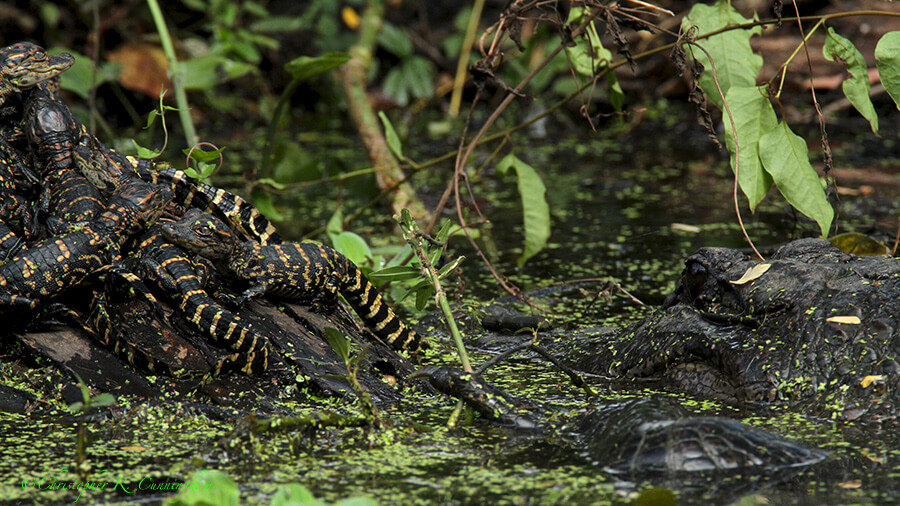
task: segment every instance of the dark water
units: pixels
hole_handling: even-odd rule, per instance
[[[384,504],[584,504],[631,503],[641,495],[652,504],[664,504],[673,493],[680,503],[797,504],[891,503],[900,500],[900,442],[897,435],[788,413],[768,416],[742,412],[705,399],[677,395],[676,400],[698,414],[730,416],[833,452],[826,462],[806,470],[748,476],[631,477],[611,475],[569,447],[557,434],[522,434],[479,422],[449,431],[444,425],[456,403],[443,398],[412,394],[406,402],[383,409],[392,427],[378,432],[353,429],[237,438],[238,448],[224,449],[218,442],[230,439],[234,425],[178,408],[151,408],[123,403],[115,415],[92,423],[89,452],[93,478],[122,488],[77,493],[49,485],[73,483],[74,427],[70,419],[0,414],[0,503],[160,503],[168,494],[141,487],[141,483],[182,482],[198,469],[222,469],[240,485],[242,503],[264,504],[280,485],[299,482],[327,501],[366,495]],[[731,183],[720,155],[689,126],[674,125],[673,138],[661,138],[652,126],[619,138],[593,140],[535,141],[527,152],[516,153],[544,176],[553,215],[553,231],[547,248],[521,268],[514,267],[523,241],[514,181],[499,178],[488,170],[477,175],[478,190],[486,193],[482,206],[492,225],[482,229],[484,250],[502,273],[551,311],[562,325],[624,324],[648,311],[613,289],[608,299],[599,295],[603,282],[578,280],[612,279],[639,300],[657,305],[674,286],[684,258],[701,246],[746,247],[731,204]],[[532,359],[518,359],[493,369],[487,377],[503,389],[552,403],[562,410],[582,408],[589,400],[548,364]],[[774,194],[754,215],[742,208],[749,234],[760,247],[815,233],[817,227],[794,216]],[[462,286],[452,288],[479,302],[504,297],[463,239],[453,239],[451,253],[466,255]],[[880,191],[876,195],[844,198],[855,225],[866,226],[894,213],[896,196]],[[308,221],[286,229],[301,232],[327,218],[328,206],[296,197],[295,214],[307,213]],[[353,413],[353,399],[336,399],[313,406],[295,406],[298,411],[332,410]],[[601,378],[591,378],[603,402],[653,392],[608,390]],[[437,177],[425,186],[438,196],[442,181]],[[476,360],[489,359],[489,352],[475,353]],[[426,433],[414,429],[414,424],[432,429]],[[383,226],[375,219],[368,226]]]

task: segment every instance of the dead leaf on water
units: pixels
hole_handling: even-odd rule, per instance
[[[882,381],[884,377],[883,375],[868,375],[861,380],[860,384],[863,388],[867,388],[869,386],[873,383]]]
[[[826,320],[824,321],[836,323],[857,325],[861,324],[860,318],[856,316],[835,316],[826,318]]]
[[[697,226],[681,223],[673,223],[669,226],[674,230],[676,230],[691,233],[699,233],[701,230],[701,228]]]
[[[740,279],[730,282],[737,285],[745,284],[758,278],[763,274],[771,267],[771,263],[760,263],[752,267],[747,270]]]
[[[854,232],[850,232],[831,237],[829,241],[836,247],[847,253],[858,255],[881,256],[889,254],[888,248],[883,244],[866,235]]]
[[[146,447],[140,446],[124,446],[120,449],[127,451],[133,451],[135,452],[142,451],[146,450]]]

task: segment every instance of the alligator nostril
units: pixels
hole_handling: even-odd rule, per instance
[[[689,261],[686,267],[686,271],[688,276],[695,277],[705,277],[708,275],[708,271],[706,267],[702,263],[694,261]]]

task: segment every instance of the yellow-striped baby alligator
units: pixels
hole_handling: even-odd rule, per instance
[[[213,374],[234,370],[239,370],[248,375],[265,371],[268,367],[269,346],[266,338],[258,333],[248,324],[213,300],[204,289],[204,264],[196,264],[187,258],[179,248],[169,242],[161,233],[161,225],[157,224],[150,228],[142,238],[137,253],[141,262],[141,267],[147,277],[151,278],[178,303],[179,310],[199,330],[212,338],[215,343],[239,352],[219,361]]]
[[[140,180],[151,183],[168,185],[175,194],[173,202],[185,208],[197,208],[217,215],[228,222],[235,232],[248,237],[262,244],[279,243],[280,238],[272,224],[252,205],[233,193],[202,183],[192,182],[186,174],[163,163],[155,163],[148,160],[127,156],[109,148],[89,133],[83,125],[79,124],[80,140],[74,153],[78,168],[105,196],[114,188],[131,181]]]
[[[242,241],[223,223],[214,217],[192,208],[179,221],[160,225],[169,240],[212,261],[222,273],[250,282],[252,286],[243,294],[242,301],[255,295],[268,294],[291,300],[308,300],[319,297],[334,301],[339,291],[367,325],[381,338],[394,348],[417,352],[424,344],[416,333],[400,320],[383,299],[381,295],[355,264],[343,255],[329,247],[313,243],[291,243],[263,246],[253,241]]]
[[[172,198],[171,193],[163,187],[138,182],[121,187],[113,196],[105,211],[95,220],[67,233],[49,238],[34,245],[27,251],[0,266],[0,310],[3,306],[22,307],[32,309],[57,294],[77,284],[87,276],[110,264],[110,259],[118,256],[118,249],[125,240],[155,221]]]

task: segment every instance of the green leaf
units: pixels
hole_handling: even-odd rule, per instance
[[[762,66],[762,57],[754,53],[750,45],[751,36],[762,33],[759,26],[749,29],[731,30],[696,42],[709,52],[715,66],[717,78],[723,94],[727,93],[732,86],[756,86],[756,79]],[[742,16],[725,0],[720,0],[713,5],[695,4],[682,22],[682,29],[687,33],[693,25],[697,27],[696,34],[702,35],[732,24],[740,24],[753,21]],[[709,58],[703,51],[686,45],[685,49],[706,68],[700,80],[700,86],[714,105],[722,109],[722,100],[716,87]]]
[[[442,222],[439,230],[435,235],[435,240],[440,243],[446,244],[451,228],[452,223],[450,220],[445,218]]]
[[[412,55],[413,51],[413,46],[409,37],[405,31],[390,23],[385,22],[378,34],[377,39],[378,43],[388,51],[401,58]]]
[[[877,45],[874,53],[881,82],[884,87],[895,103],[898,109],[900,109],[900,31],[891,31],[882,36]]]
[[[259,178],[256,182],[257,185],[267,185],[272,187],[277,190],[285,190],[287,187],[287,185],[283,183],[271,178],[263,177],[264,178]]]
[[[402,152],[402,145],[398,135],[392,125],[392,124],[383,111],[379,111],[378,116],[383,125],[385,133],[385,137],[389,147],[394,154],[396,156],[400,159],[404,159]]]
[[[403,72],[402,67],[395,67],[388,72],[383,81],[382,88],[384,92],[392,97],[399,105],[404,106],[409,103],[409,91],[408,87],[404,81],[405,77]]]
[[[438,274],[438,278],[442,279],[452,273],[458,268],[459,264],[463,261],[465,257],[461,256],[451,262],[441,268]]]
[[[616,111],[621,111],[624,103],[624,92],[614,72],[607,72],[607,80],[610,87],[609,95],[610,103]]]
[[[91,405],[96,407],[99,406],[110,406],[116,403],[115,397],[110,393],[101,393],[91,399]]]
[[[764,169],[760,161],[759,142],[761,135],[774,129],[779,124],[774,110],[766,95],[765,87],[754,87],[734,86],[726,93],[726,101],[734,119],[739,150],[740,163],[737,169],[738,184],[748,199],[751,210],[766,196],[772,184],[772,177]],[[723,108],[723,122],[725,130],[725,141],[731,156],[731,167],[734,172],[737,159],[734,157],[735,149],[731,123]]]
[[[302,56],[290,61],[285,65],[285,69],[290,73],[295,80],[300,81],[304,81],[333,70],[350,60],[350,55],[342,52],[330,52],[317,57]]]
[[[828,202],[817,174],[809,162],[807,146],[805,140],[794,134],[784,122],[780,122],[774,129],[763,134],[759,141],[759,151],[761,160],[765,169],[772,177],[779,190],[788,202],[800,212],[813,219],[819,224],[823,238],[827,237],[834,215],[833,209]]]
[[[144,129],[149,129],[149,128],[155,121],[155,120],[160,114],[158,110],[154,109],[155,110],[151,110],[148,114],[148,117]]]
[[[404,300],[414,292],[417,294],[417,301],[418,299],[418,292],[424,290],[429,293],[433,293],[433,287],[427,279],[423,279],[410,288],[399,297],[394,299],[396,303],[398,303]],[[420,311],[424,305],[421,307],[417,307]],[[427,303],[427,297],[425,302]]]
[[[873,133],[878,134],[878,118],[873,105],[869,96],[870,88],[867,65],[861,53],[850,41],[836,33],[833,28],[828,27],[826,40],[823,49],[823,53],[826,59],[830,61],[840,60],[846,67],[849,77],[842,82],[842,89],[845,95],[850,102],[870,124]]]
[[[417,290],[416,295],[416,308],[419,312],[423,310],[434,293],[434,288],[429,284],[425,285]]]
[[[420,56],[413,56],[403,63],[401,67],[406,85],[413,97],[421,99],[430,98],[433,94],[433,79],[434,73],[430,62],[426,59]]]
[[[136,149],[138,157],[144,159],[153,159],[157,157],[161,154],[161,150],[155,150],[148,148],[146,148],[137,143],[133,138],[132,143]]]
[[[216,470],[204,470],[194,473],[188,482],[193,485],[184,489],[173,499],[169,500],[167,504],[175,506],[206,506],[210,505],[223,506],[235,506],[239,504],[240,495],[237,485],[227,474]]]
[[[517,176],[518,188],[522,206],[525,236],[524,250],[517,263],[520,267],[531,257],[544,247],[550,234],[550,217],[549,206],[546,200],[546,187],[538,174],[533,168],[510,153],[503,158],[496,167],[497,171],[501,174],[507,172],[509,168],[515,169]]]
[[[212,151],[208,151],[198,148],[193,149],[185,148],[181,151],[186,155],[190,155],[190,158],[198,162],[209,162],[214,160],[218,160],[221,154],[225,149],[225,147]]]
[[[219,55],[207,55],[178,62],[182,84],[185,89],[209,89],[228,80],[240,77],[257,69],[254,65],[236,61]]]
[[[343,231],[332,238],[334,248],[346,256],[357,265],[364,265],[368,263],[372,256],[371,250],[363,238],[357,234],[349,231]]]
[[[613,59],[613,55],[608,49],[604,48],[596,30],[595,25],[592,21],[585,31],[585,36],[578,38],[574,45],[565,47],[567,54],[574,70],[580,74],[591,77],[595,76],[595,71],[609,66]],[[578,26],[584,18],[585,12],[585,7],[573,7],[570,11],[567,24]]]
[[[340,357],[346,364],[349,360],[349,340],[336,328],[329,326],[324,327],[325,335],[327,341],[331,347]]]
[[[202,181],[210,177],[216,169],[216,164],[203,162],[199,162],[196,169],[191,167],[185,168],[184,172],[190,177],[197,180]]]
[[[271,220],[280,221],[284,219],[283,215],[275,208],[272,195],[257,188],[255,188],[251,193],[251,198],[254,205],[261,213]]]
[[[369,273],[367,277],[372,281],[402,281],[417,278],[420,274],[420,269],[415,267],[398,265],[398,266],[387,267],[383,269]]]
[[[332,215],[328,222],[326,226],[326,232],[329,237],[333,242],[334,238],[343,231],[343,214],[342,210],[339,206]]]
[[[279,487],[273,495],[271,499],[270,506],[325,506],[324,502],[315,498],[313,494],[303,485],[296,483],[291,483]]]
[[[51,54],[57,54],[63,52],[67,52],[75,58],[75,62],[68,70],[61,74],[60,81],[60,88],[74,92],[84,99],[88,98],[92,87],[97,87],[105,82],[116,81],[121,68],[121,63],[116,62],[103,64],[96,72],[92,59],[82,54],[68,50],[54,50],[47,51]]]

